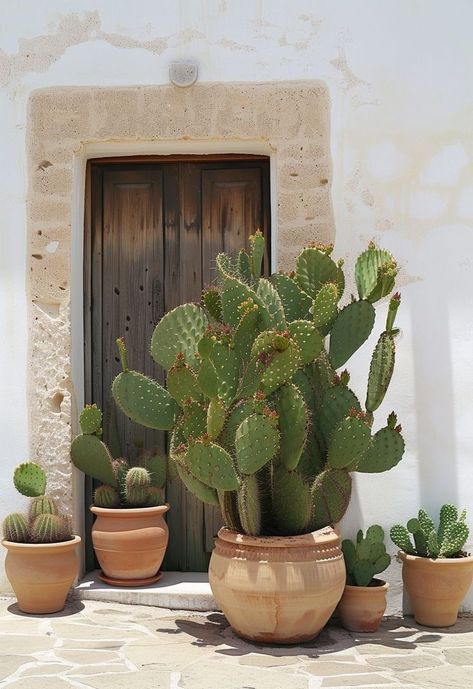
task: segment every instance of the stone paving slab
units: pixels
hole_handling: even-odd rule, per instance
[[[222,614],[169,610],[150,606],[71,600],[63,613],[33,617],[22,614],[13,599],[0,599],[0,688],[27,689],[211,689],[347,689],[375,689],[402,687],[409,689],[466,689],[473,685],[473,618],[461,618],[455,627],[444,629],[430,629],[415,624],[412,618],[386,618],[378,632],[369,635],[346,632],[336,621],[332,621],[315,641],[295,646],[255,645],[238,638],[231,630]]]

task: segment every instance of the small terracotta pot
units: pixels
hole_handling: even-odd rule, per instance
[[[16,596],[20,610],[27,613],[40,614],[56,613],[64,608],[67,595],[77,576],[79,567],[78,546],[82,539],[78,536],[73,536],[72,540],[55,543],[43,544],[19,543],[3,540],[2,544],[7,550],[5,562],[5,571]]]
[[[381,580],[373,579],[374,585],[365,587],[361,586],[346,585],[337,609],[342,623],[345,628],[351,631],[360,632],[373,632],[378,629],[387,605],[386,600],[386,593],[390,585]]]
[[[163,515],[169,510],[169,504],[160,506],[141,508],[111,509],[91,506],[91,510],[96,516],[92,531],[92,541],[98,561],[107,580],[117,580],[112,583],[119,586],[139,585],[141,580],[149,579],[156,576],[162,563],[167,548],[169,531]]]
[[[411,600],[416,621],[420,624],[433,627],[445,627],[454,625],[457,620],[459,608],[463,599],[470,587],[473,577],[473,557],[449,558],[433,559],[409,555],[401,551],[397,554],[403,563],[402,574],[404,584]]]
[[[312,639],[322,630],[333,612],[343,592],[346,573],[338,536],[330,526],[318,531],[298,536],[284,537],[253,537],[240,534],[225,528],[220,529],[209,565],[209,580],[215,598],[235,632],[240,636],[257,642],[291,644]]]

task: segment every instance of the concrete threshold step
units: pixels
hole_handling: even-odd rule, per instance
[[[177,610],[187,610],[208,612],[215,611],[219,609],[213,597],[208,580],[208,574],[199,572],[163,572],[161,580],[153,584],[141,587],[117,587],[106,584],[99,577],[99,569],[87,574],[74,589],[74,597],[78,599],[141,605],[147,605]]]

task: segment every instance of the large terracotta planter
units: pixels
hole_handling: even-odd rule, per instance
[[[386,608],[386,595],[389,584],[380,580],[374,579],[371,586],[360,586],[346,585],[337,609],[342,623],[345,628],[351,631],[360,632],[373,632],[378,629]]]
[[[167,548],[169,531],[163,515],[170,509],[167,505],[143,508],[110,509],[91,506],[91,510],[96,516],[92,531],[92,541],[97,558],[108,583],[120,586],[132,586],[143,585],[156,578]]]
[[[24,612],[36,614],[45,614],[57,612],[64,608],[67,595],[78,574],[79,560],[77,551],[81,540],[79,536],[74,536],[71,540],[62,542],[47,544],[37,544],[19,543],[3,540],[2,544],[7,550],[5,562],[5,571],[17,598],[19,608]]]
[[[209,565],[209,580],[215,598],[235,632],[242,637],[259,642],[288,644],[311,640],[322,630],[333,612],[343,592],[346,573],[338,535],[330,526],[315,532],[294,537],[253,537],[240,534],[224,528],[220,529]]]
[[[409,555],[399,551],[398,555],[403,563],[402,575],[404,584],[411,600],[416,621],[420,624],[433,627],[444,627],[453,625],[457,621],[458,611],[462,601],[469,589],[473,578],[473,557],[449,558],[432,559]]]

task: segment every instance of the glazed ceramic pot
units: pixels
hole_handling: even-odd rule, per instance
[[[78,546],[82,539],[78,536],[73,536],[71,540],[55,543],[34,544],[24,543],[19,543],[3,540],[2,544],[7,550],[5,562],[5,571],[16,596],[20,610],[27,613],[40,614],[56,613],[64,608],[67,595],[77,576],[79,567]]]
[[[402,573],[404,585],[411,599],[415,618],[418,623],[426,626],[437,627],[452,626],[457,620],[459,608],[463,599],[468,591],[473,579],[473,557],[431,559],[407,554],[401,551],[397,554],[403,563]]]
[[[91,532],[94,549],[105,579],[109,583],[119,586],[132,586],[143,585],[157,579],[159,569],[162,563],[168,543],[168,528],[163,515],[169,510],[169,504],[160,506],[137,508],[114,509],[91,506],[91,511],[97,516]]]
[[[288,644],[297,643],[314,638],[324,627],[334,610],[343,592],[346,574],[339,537],[330,526],[320,530],[299,536],[283,537],[257,537],[247,536],[222,527],[219,532],[209,566],[209,581],[215,598],[234,631],[242,637],[258,642]]]
[[[386,594],[390,584],[374,578],[371,586],[360,586],[346,585],[341,599],[337,608],[341,622],[346,629],[357,632],[373,632],[377,630],[380,624],[386,608]]]

